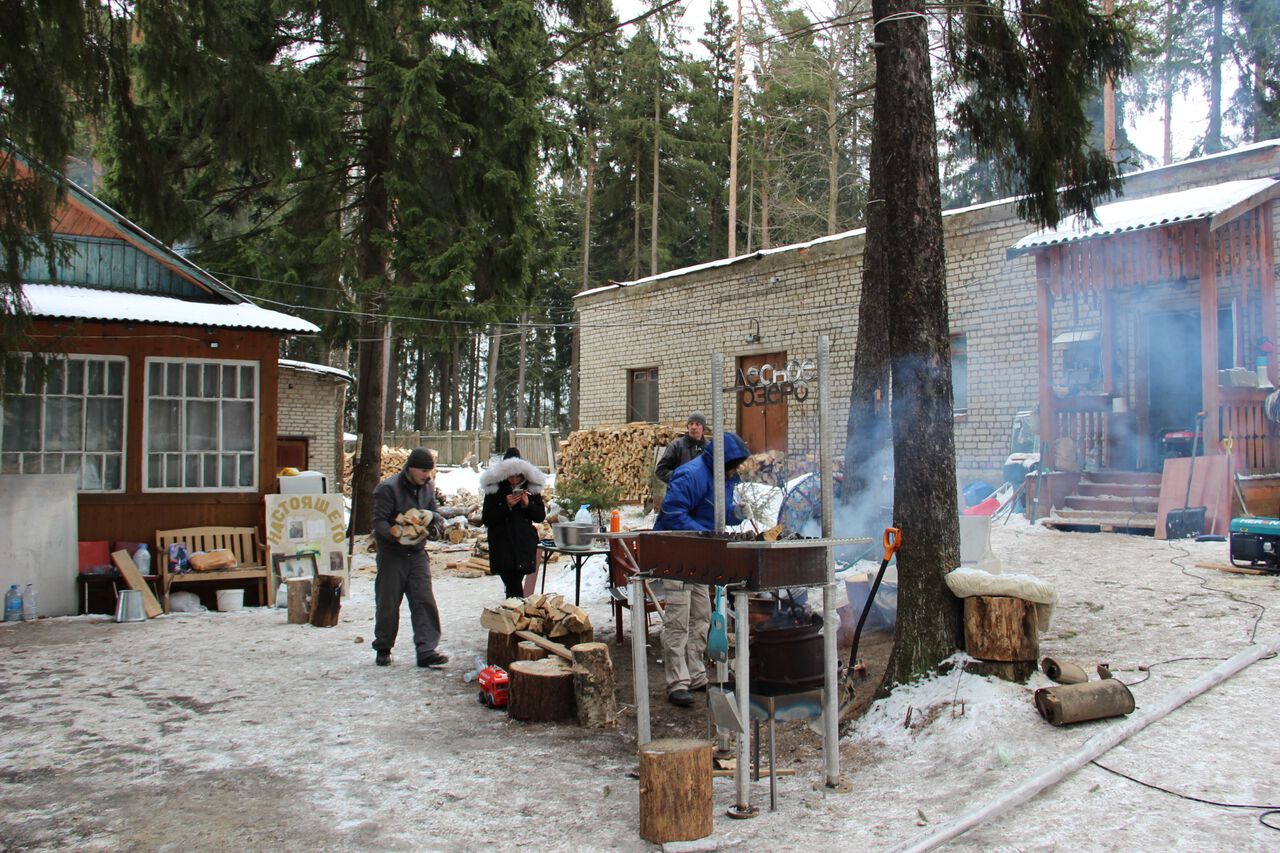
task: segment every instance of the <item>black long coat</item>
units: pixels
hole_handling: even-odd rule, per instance
[[[527,477],[528,506],[507,507],[506,497],[512,493],[512,486],[504,477],[493,477],[494,483],[488,476],[481,478],[484,495],[482,521],[488,531],[489,559],[491,570],[497,574],[530,574],[536,569],[538,535],[534,523],[545,521],[546,513],[541,487],[546,478],[538,469],[521,459],[510,459],[501,464],[503,469],[511,469],[509,473],[530,473],[527,468],[537,472],[536,481],[534,477]],[[493,469],[485,475],[501,473]]]

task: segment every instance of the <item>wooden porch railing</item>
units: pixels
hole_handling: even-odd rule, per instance
[[[1264,414],[1264,402],[1269,390],[1259,389],[1231,389],[1221,388],[1218,409],[1219,432],[1223,440],[1223,448],[1230,446],[1236,471],[1248,474],[1275,472],[1277,460],[1275,428]]]
[[[1070,438],[1074,444],[1077,462],[1087,468],[1110,468],[1109,433],[1108,416],[1110,412],[1110,398],[1092,397],[1072,397],[1054,400],[1052,445],[1053,466],[1061,468],[1066,460],[1056,458],[1061,438]]]

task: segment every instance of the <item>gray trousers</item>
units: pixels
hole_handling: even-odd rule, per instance
[[[372,646],[375,651],[390,651],[395,645],[400,623],[400,606],[402,598],[407,597],[416,653],[420,657],[435,650],[441,637],[441,627],[439,613],[433,593],[427,555],[423,549],[407,553],[386,553],[380,549],[376,556],[377,572],[375,580],[375,636]]]
[[[710,623],[710,599],[707,584],[677,581],[663,579],[666,598],[662,636],[663,661],[668,693],[676,690],[701,687],[708,683],[705,660],[705,653]]]

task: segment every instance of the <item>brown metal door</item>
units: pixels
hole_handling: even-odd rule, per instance
[[[774,450],[787,453],[788,418],[787,397],[775,391],[771,394],[758,388],[753,391],[740,391],[737,396],[738,431],[752,453]],[[780,371],[786,368],[787,356],[785,352],[739,357],[738,362],[739,373],[735,378],[735,385],[743,385],[743,379],[753,367],[758,371],[766,365]],[[770,370],[762,371],[766,380],[769,376]]]

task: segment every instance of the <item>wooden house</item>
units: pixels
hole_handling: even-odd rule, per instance
[[[78,477],[78,539],[153,542],[155,530],[201,526],[260,526],[264,494],[275,491],[279,344],[282,336],[317,333],[318,328],[304,319],[259,307],[148,234],[82,188],[72,185],[54,223],[55,240],[62,251],[55,270],[41,257],[23,270],[23,290],[38,347],[56,356],[42,382],[28,366],[7,388],[0,427],[0,473],[31,475],[74,472]]]

